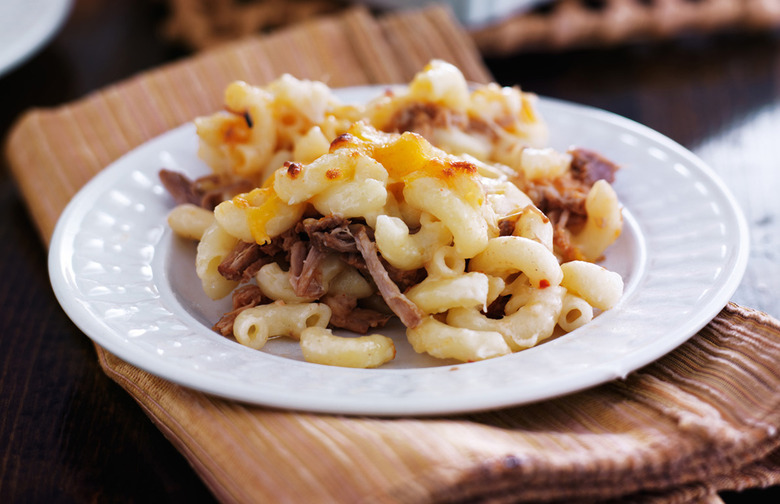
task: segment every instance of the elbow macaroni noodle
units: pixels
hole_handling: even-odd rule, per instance
[[[281,300],[276,302],[247,309],[238,314],[234,323],[234,335],[240,343],[255,349],[260,349],[265,345],[269,338],[283,336],[300,339],[301,335],[306,329],[314,327],[326,327],[331,315],[331,311],[326,304],[314,303],[302,303],[286,304]]]
[[[345,367],[364,368],[374,368],[386,363],[394,358],[396,351],[392,339],[379,334],[357,337],[341,337],[333,334],[331,330],[317,326],[312,326],[303,330],[300,336],[300,341],[302,352],[306,361],[321,364]]]
[[[471,90],[458,69],[446,63],[434,60],[405,87],[397,88],[364,105],[341,105],[326,85],[284,76],[262,89],[237,81],[226,88],[226,111],[196,120],[201,156],[216,173],[229,173],[253,180],[257,188],[220,203],[212,213],[189,207],[175,208],[169,223],[177,234],[199,241],[195,268],[206,293],[215,300],[228,295],[239,284],[221,277],[217,266],[239,242],[263,244],[294,228],[308,214],[356,219],[371,228],[379,255],[390,267],[408,271],[424,269],[426,277],[403,293],[425,315],[421,322],[405,331],[413,349],[439,358],[473,362],[529,348],[561,331],[572,331],[591,321],[595,310],[609,310],[619,301],[623,288],[621,276],[590,262],[576,261],[560,264],[553,247],[553,225],[523,191],[518,181],[559,177],[568,171],[572,156],[543,147],[547,131],[534,106],[535,96],[491,83]],[[233,334],[240,343],[258,349],[274,336],[298,338],[306,361],[350,367],[377,367],[396,356],[392,340],[377,334],[352,339],[331,333],[331,308],[317,299],[297,296],[284,265],[273,262],[263,265],[253,279],[272,303],[245,309],[234,318]],[[606,181],[594,183],[586,199],[587,221],[573,239],[585,259],[595,261],[620,234],[622,222],[618,197]],[[331,253],[323,260],[319,273],[325,294],[344,294],[357,299],[371,298],[378,291],[371,278]],[[432,120],[428,139],[414,132],[385,132],[409,109],[451,113],[460,128]],[[502,235],[500,222],[512,221],[511,234]]]

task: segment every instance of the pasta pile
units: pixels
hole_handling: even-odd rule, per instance
[[[563,153],[544,147],[547,132],[531,94],[493,84],[470,88],[457,67],[434,60],[407,85],[394,88],[365,105],[342,104],[325,84],[284,76],[262,89],[239,81],[226,88],[226,111],[196,120],[201,156],[215,173],[195,182],[167,172],[160,176],[179,203],[168,219],[176,234],[199,241],[195,266],[205,292],[215,300],[232,294],[234,308],[215,325],[217,332],[260,350],[271,337],[284,336],[299,340],[304,358],[309,362],[350,367],[378,367],[395,357],[394,341],[378,332],[393,315],[404,323],[408,340],[416,352],[466,362],[496,357],[529,348],[550,337],[558,327],[569,332],[591,321],[595,311],[613,308],[622,295],[622,277],[595,264],[622,230],[620,203],[610,183],[616,167],[594,152],[576,149]],[[367,336],[334,335],[338,327]]]

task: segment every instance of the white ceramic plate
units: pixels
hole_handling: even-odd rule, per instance
[[[1,0],[0,5],[0,75],[12,69],[41,48],[58,30],[66,18],[71,8],[72,0]]]
[[[644,126],[603,111],[544,98],[539,105],[551,129],[551,146],[562,150],[574,144],[597,150],[623,166],[614,185],[624,205],[625,231],[608,251],[605,266],[622,274],[626,292],[618,305],[581,329],[522,352],[491,360],[465,364],[436,361],[414,353],[399,330],[397,359],[386,368],[366,370],[331,367],[303,362],[296,344],[274,339],[260,352],[217,335],[209,328],[229,306],[230,300],[214,303],[203,294],[194,271],[194,245],[176,238],[166,225],[166,216],[174,204],[157,179],[158,170],[164,167],[196,176],[209,172],[196,155],[197,139],[192,125],[184,125],[151,141],[118,160],[90,181],[66,208],[55,230],[49,256],[50,276],[57,298],[72,320],[97,343],[132,364],[174,382],[220,396],[268,406],[331,413],[381,415],[430,415],[473,411],[517,405],[566,394],[621,377],[671,351],[703,327],[726,304],[742,278],[748,255],[747,225],[732,196],[707,166],[686,149]],[[345,100],[361,101],[379,92],[378,88],[352,88],[338,91]]]

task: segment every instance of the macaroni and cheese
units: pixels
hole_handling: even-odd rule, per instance
[[[622,231],[620,203],[610,184],[616,167],[594,152],[576,149],[564,153],[545,147],[547,129],[537,110],[534,95],[494,84],[470,87],[455,66],[434,60],[407,85],[393,88],[367,104],[342,104],[325,84],[284,76],[263,88],[237,81],[225,93],[226,111],[196,120],[201,155],[225,187],[238,188],[217,202],[196,190],[178,191],[190,198],[172,211],[169,222],[176,234],[198,240],[196,270],[206,293],[214,300],[233,294],[233,308],[214,328],[252,348],[261,349],[269,338],[283,336],[299,340],[306,361],[353,367],[378,367],[396,356],[392,340],[381,334],[382,326],[395,315],[403,322],[412,348],[438,358],[472,362],[531,348],[560,330],[569,332],[591,321],[595,310],[608,310],[621,299],[622,277],[595,264]],[[368,336],[352,337],[333,334],[337,327]]]

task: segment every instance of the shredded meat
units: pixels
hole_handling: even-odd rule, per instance
[[[572,156],[571,169],[566,175],[552,179],[546,179],[535,181],[526,181],[526,192],[540,210],[551,218],[555,224],[564,211],[568,212],[568,228],[573,227],[586,217],[585,200],[590,189],[596,181],[604,179],[612,184],[616,172],[618,168],[615,164],[596,153],[583,149],[573,149],[568,152]]]
[[[500,319],[505,316],[505,307],[511,297],[512,296],[507,295],[503,296],[499,296],[488,306],[486,311],[484,312],[487,317],[493,319]]]
[[[296,278],[300,277],[304,267],[304,262],[306,258],[309,246],[302,241],[299,240],[292,244],[290,251],[290,276]]]
[[[568,212],[570,218],[582,217],[583,221],[586,215],[585,202],[590,187],[570,176],[563,176],[551,180],[547,179],[529,182],[526,186],[526,192],[537,207],[556,224],[564,211]],[[570,226],[575,221],[569,221]]]
[[[498,222],[499,236],[511,236],[514,232],[516,224],[516,220],[507,218],[502,220]]]
[[[387,272],[390,278],[398,287],[401,292],[405,292],[408,288],[421,282],[427,276],[427,272],[423,267],[415,270],[403,270],[395,267],[386,262],[383,258],[379,257],[383,266]]]
[[[580,260],[584,258],[578,248],[571,242],[571,232],[561,223],[554,225],[553,232],[553,246],[556,254],[562,262],[566,262],[574,260]]]
[[[419,308],[400,291],[398,285],[393,282],[379,259],[375,243],[368,236],[365,227],[361,227],[356,230],[355,239],[357,247],[364,259],[369,272],[377,287],[382,297],[389,307],[401,320],[404,325],[410,328],[415,328],[421,324],[425,315]]]
[[[330,307],[332,313],[330,321],[330,325],[352,331],[361,334],[366,334],[369,329],[384,326],[391,316],[371,309],[358,307],[358,300],[352,296],[345,294],[328,294],[320,300]]]
[[[367,233],[369,240],[373,241],[373,230],[361,223],[356,223],[344,218],[330,215],[319,219],[311,218],[305,219],[298,225],[298,230],[306,233],[309,237],[313,246],[322,250],[340,253],[339,257],[344,262],[367,274],[369,273],[365,260],[359,252],[355,240],[355,233],[360,229]],[[413,270],[402,270],[394,267],[380,258],[383,267],[387,272],[391,280],[396,283],[402,292],[411,286],[417,284],[425,278],[426,272],[424,268]]]
[[[232,299],[232,311],[224,314],[217,323],[213,326],[213,330],[224,336],[231,336],[233,333],[233,325],[236,317],[243,311],[248,308],[267,303],[271,300],[263,295],[259,287],[253,284],[249,284],[238,288],[233,292]]]
[[[554,179],[546,179],[524,182],[524,190],[536,205],[553,222],[554,234],[553,240],[556,252],[563,261],[567,261],[581,258],[578,250],[571,242],[571,233],[576,234],[586,222],[587,214],[585,203],[588,193],[595,182],[602,179],[613,183],[618,166],[594,152],[579,148],[568,151],[572,158],[569,172],[565,175]]]
[[[192,180],[181,173],[161,168],[158,175],[163,185],[177,204],[190,203],[207,209],[212,210],[220,203],[238,194],[249,191],[255,186],[252,182],[243,178],[211,175]]]
[[[251,279],[262,266],[270,261],[270,257],[263,253],[261,246],[255,243],[239,242],[234,248],[223,260],[218,267],[219,273],[225,278],[232,281],[241,281],[245,282]]]
[[[337,254],[340,260],[357,268],[376,284],[385,303],[401,320],[407,327],[415,327],[423,321],[424,313],[402,293],[409,287],[422,281],[426,275],[425,268],[408,271],[393,267],[380,257],[374,242],[371,228],[362,223],[334,216],[318,218],[306,218],[293,229],[262,245],[239,242],[218,267],[220,274],[229,279],[244,282],[249,281],[263,265],[274,262],[289,266],[291,284],[296,295],[307,298],[318,299],[330,306],[332,311],[331,326],[343,328],[360,333],[366,333],[370,328],[383,326],[391,315],[357,305],[357,300],[344,296],[327,296],[322,281],[322,262],[330,254]],[[247,285],[234,292],[234,310],[221,318],[214,328],[222,334],[231,334],[234,317],[241,311],[235,296],[246,287],[257,287],[253,285]],[[249,296],[248,306],[271,301],[263,298],[258,288],[259,298]]]
[[[158,174],[160,180],[167,191],[178,205],[188,203],[200,206],[202,195],[198,195],[195,191],[194,182],[182,174],[171,170],[161,169]]]
[[[553,225],[553,242],[556,253],[562,261],[580,259],[578,249],[572,245],[570,241],[571,233],[577,233],[583,226],[587,218],[585,202],[590,186],[568,175],[550,180],[544,180],[529,182],[525,190],[536,206],[549,218]]]
[[[298,226],[299,230],[306,233],[314,246],[322,250],[332,250],[336,252],[347,253],[356,253],[358,252],[353,235],[349,228],[350,222],[345,218],[331,215],[320,219],[310,218],[304,219]]]
[[[457,129],[472,134],[479,134],[492,139],[497,135],[489,124],[482,119],[471,117],[463,113],[459,113],[433,103],[413,103],[397,111],[382,130],[389,132],[404,132],[409,131],[417,133],[432,142],[434,137],[433,133],[435,129]]]
[[[256,186],[248,180],[234,176],[224,176],[212,175],[196,179],[194,183],[196,192],[202,194],[201,205],[203,207],[212,210],[222,202],[230,199],[239,194],[251,191]]]
[[[246,282],[252,279],[264,264],[275,262],[285,265],[289,264],[289,256],[294,243],[301,241],[297,234],[291,231],[273,238],[270,242],[261,245],[254,243],[239,242],[234,248],[223,260],[218,267],[219,273],[228,280]]]
[[[610,183],[614,182],[616,171],[619,169],[617,165],[595,152],[585,149],[578,148],[568,151],[572,156],[572,160],[570,168],[574,178],[582,181],[589,187],[599,180],[605,180]]]
[[[298,241],[293,246],[290,256],[290,282],[296,295],[305,298],[320,298],[326,291],[322,283],[321,265],[327,254],[326,252],[315,247],[311,247],[306,243],[302,241]]]

